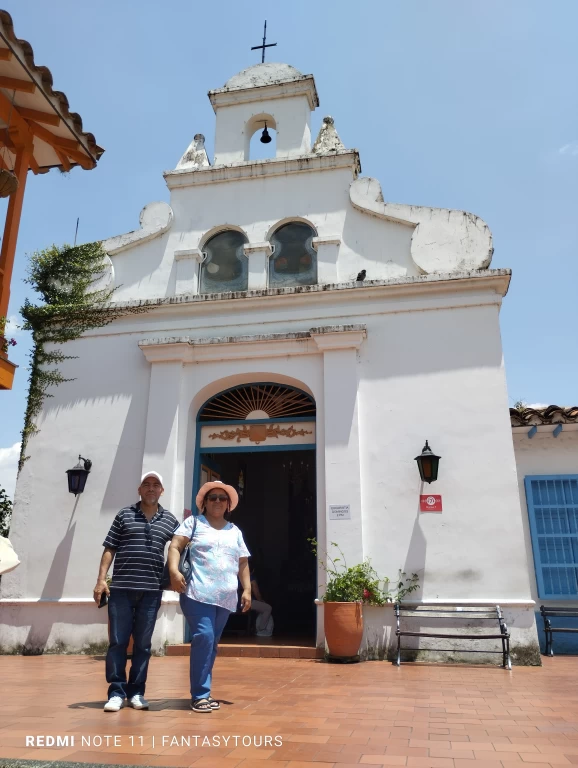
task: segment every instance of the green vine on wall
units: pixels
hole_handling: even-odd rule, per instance
[[[73,247],[68,245],[50,247],[33,253],[29,258],[26,282],[39,294],[43,303],[33,304],[27,299],[20,311],[25,321],[23,328],[32,332],[33,346],[30,356],[29,390],[23,430],[19,467],[19,471],[28,457],[26,453],[29,438],[39,431],[35,422],[42,409],[45,398],[54,396],[48,389],[73,379],[66,379],[57,366],[64,361],[77,358],[56,346],[80,338],[86,331],[107,325],[123,315],[147,312],[146,306],[116,308],[110,303],[114,288],[97,289],[97,284],[108,270],[107,256],[100,241]]]

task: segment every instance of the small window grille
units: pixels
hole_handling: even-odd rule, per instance
[[[311,396],[297,389],[283,385],[268,383],[256,383],[242,386],[222,392],[206,403],[199,415],[199,421],[228,420],[245,420],[249,417],[268,418],[273,419],[305,416],[315,418],[316,410],[315,402]]]

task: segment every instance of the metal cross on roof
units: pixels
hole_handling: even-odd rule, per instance
[[[265,60],[265,48],[270,47],[275,47],[278,43],[270,44],[266,44],[266,35],[267,23],[265,20],[264,27],[264,33],[262,43],[261,45],[252,47],[251,50],[262,49],[262,64]]]

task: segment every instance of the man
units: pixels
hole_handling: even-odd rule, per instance
[[[106,712],[119,711],[127,698],[130,706],[136,709],[148,709],[149,704],[144,697],[147,674],[151,651],[151,640],[162,596],[161,581],[164,565],[164,549],[180,522],[158,503],[163,491],[162,476],[156,472],[148,472],[143,475],[138,491],[141,501],[123,509],[117,514],[103,544],[104,548],[93,598],[99,606],[103,593],[107,594],[110,631],[109,647],[106,659],[106,679],[109,684],[108,700],[104,707]],[[126,676],[127,648],[132,634],[133,640],[133,653],[128,682]],[[113,559],[115,563],[110,590],[106,582],[106,576]]]
[[[250,577],[252,595],[254,598],[251,603],[251,610],[258,613],[255,626],[256,636],[261,637],[271,637],[273,633],[274,624],[272,616],[272,606],[263,600],[256,577],[255,571],[252,571]]]

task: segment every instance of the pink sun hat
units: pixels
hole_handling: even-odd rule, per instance
[[[204,499],[207,493],[214,489],[221,490],[225,492],[229,496],[230,502],[230,511],[234,510],[237,506],[239,501],[237,491],[231,486],[226,484],[221,481],[212,481],[204,484],[199,491],[196,498],[196,505],[199,510],[203,510],[203,505]]]

